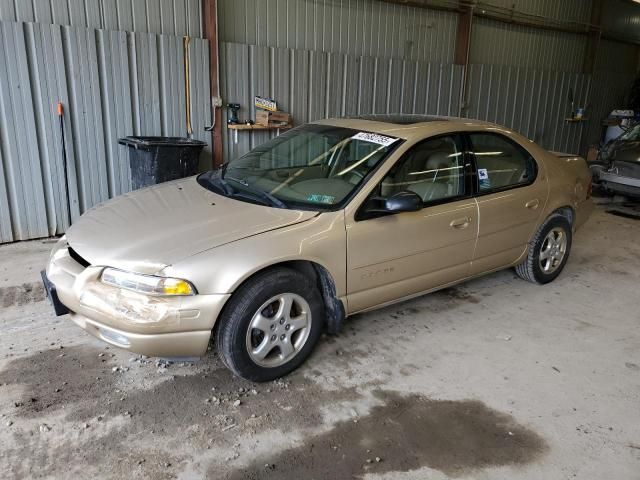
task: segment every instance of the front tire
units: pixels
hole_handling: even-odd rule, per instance
[[[215,343],[220,356],[227,367],[240,377],[257,382],[265,382],[284,376],[299,367],[311,353],[321,335],[324,316],[324,307],[321,296],[313,282],[304,275],[295,270],[279,267],[256,275],[239,288],[230,299],[219,320]]]
[[[560,214],[551,214],[536,233],[530,242],[528,255],[522,263],[515,267],[515,271],[522,279],[539,284],[546,284],[556,279],[560,274],[567,262],[572,244],[572,227],[567,218]]]

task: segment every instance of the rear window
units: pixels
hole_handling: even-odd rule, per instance
[[[535,179],[537,172],[536,162],[526,150],[511,140],[501,135],[492,133],[474,133],[469,135],[477,167],[479,192],[484,193],[512,188],[531,184]]]

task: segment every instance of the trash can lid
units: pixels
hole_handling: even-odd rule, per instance
[[[191,147],[195,146],[199,147],[203,147],[207,145],[207,143],[202,141],[183,137],[173,137],[151,136],[127,136],[118,140],[119,144],[126,145],[133,148],[163,146],[186,147]]]

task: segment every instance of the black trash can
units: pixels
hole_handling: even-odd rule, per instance
[[[200,153],[207,143],[201,141],[178,137],[131,136],[119,139],[119,143],[129,147],[129,157],[131,172],[132,189],[137,189],[156,184],[195,175],[197,171]]]

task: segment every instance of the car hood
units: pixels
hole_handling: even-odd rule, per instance
[[[145,273],[155,273],[182,259],[213,248],[251,236],[305,221],[316,216],[317,212],[282,209],[253,204],[222,196],[208,190],[198,184],[195,177],[171,182],[125,194],[88,210],[66,233],[68,244],[75,252],[92,265],[110,266]]]

